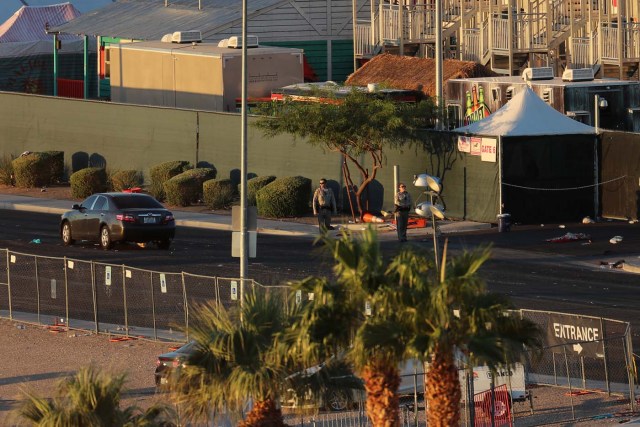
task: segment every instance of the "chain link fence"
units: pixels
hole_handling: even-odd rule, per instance
[[[288,287],[265,287],[250,279],[241,280],[237,278],[228,278],[180,273],[169,273],[140,269],[123,265],[116,265],[79,260],[63,257],[48,257],[22,253],[1,249],[0,254],[0,317],[55,328],[61,327],[127,337],[135,337],[174,342],[186,342],[188,338],[189,312],[198,304],[207,301],[215,301],[227,308],[239,306],[241,292],[253,290],[286,294]]]
[[[174,342],[188,342],[189,314],[197,305],[207,301],[215,301],[227,308],[239,307],[242,289],[286,294],[289,288],[285,286],[265,287],[250,279],[229,278],[181,273],[169,273],[60,257],[46,257],[0,249],[0,317],[55,328],[66,328],[124,337],[135,337]],[[529,397],[523,401],[509,402],[513,425],[530,426],[579,420],[609,412],[632,411],[636,409],[636,374],[629,323],[609,319],[533,310],[519,310],[520,315],[535,322],[545,334],[545,346],[541,355],[528,355],[524,364],[525,380]],[[350,410],[337,413],[324,412],[319,409],[285,408],[289,425],[323,427],[364,427],[369,424],[364,408],[364,399],[359,399]],[[401,404],[401,419],[403,427],[426,426],[423,395],[424,375],[421,371],[403,372],[403,384],[412,384],[408,392],[405,386]],[[460,372],[462,395],[468,397],[471,372]],[[461,408],[465,426],[470,424],[470,407],[463,400]],[[474,426],[485,425],[477,417]],[[508,377],[506,386],[511,389]]]

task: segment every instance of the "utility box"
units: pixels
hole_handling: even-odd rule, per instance
[[[158,41],[110,45],[110,68],[111,100],[115,102],[213,111],[236,112],[236,99],[241,97],[242,85],[242,50],[228,47],[226,43],[192,43],[180,44]],[[285,86],[303,82],[303,53],[301,49],[275,47],[252,47],[247,49],[247,96],[251,98],[269,97],[272,90]]]

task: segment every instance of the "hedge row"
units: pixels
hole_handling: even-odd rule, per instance
[[[193,168],[189,162],[180,160],[160,163],[149,170],[151,181],[148,191],[156,198],[174,206],[186,206],[201,201],[212,209],[224,209],[231,206],[239,193],[239,187],[230,179],[215,180],[217,173],[216,168]],[[310,211],[311,187],[311,180],[302,176],[278,178],[268,175],[251,178],[247,182],[247,203],[251,206],[257,206],[259,215],[267,217],[293,217],[305,215]],[[16,185],[22,187],[36,187],[60,182],[64,175],[64,152],[49,151],[47,152],[25,153],[14,159],[7,156],[0,160],[0,183]],[[70,177],[71,193],[74,198],[85,198],[94,193],[112,190],[118,191],[141,186],[143,182],[142,172],[134,170],[119,170],[108,174],[104,168],[90,167],[74,172]]]

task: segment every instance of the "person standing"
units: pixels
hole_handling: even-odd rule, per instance
[[[409,213],[413,204],[411,196],[406,190],[406,186],[404,183],[400,183],[396,194],[394,200],[396,219],[397,233],[399,241],[403,242],[407,241],[406,233],[408,224]]]
[[[314,215],[317,215],[320,231],[332,230],[335,228],[331,224],[331,214],[337,214],[337,209],[336,200],[332,190],[328,187],[325,179],[321,177],[319,184],[320,184],[314,193],[313,200],[313,209]]]

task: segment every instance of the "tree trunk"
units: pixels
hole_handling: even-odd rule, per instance
[[[461,393],[458,374],[452,350],[436,347],[432,360],[427,373],[427,388],[425,398],[428,402],[427,423],[428,427],[446,427],[459,425],[460,417],[460,409]]]
[[[367,413],[371,421],[373,427],[399,427],[399,399],[397,393],[400,382],[397,366],[383,361],[371,361],[363,370],[362,375],[367,395],[366,405]]]
[[[271,399],[264,400],[255,402],[253,407],[247,416],[245,420],[238,423],[238,427],[285,427],[286,425],[283,420],[281,410],[276,405],[275,401]]]

